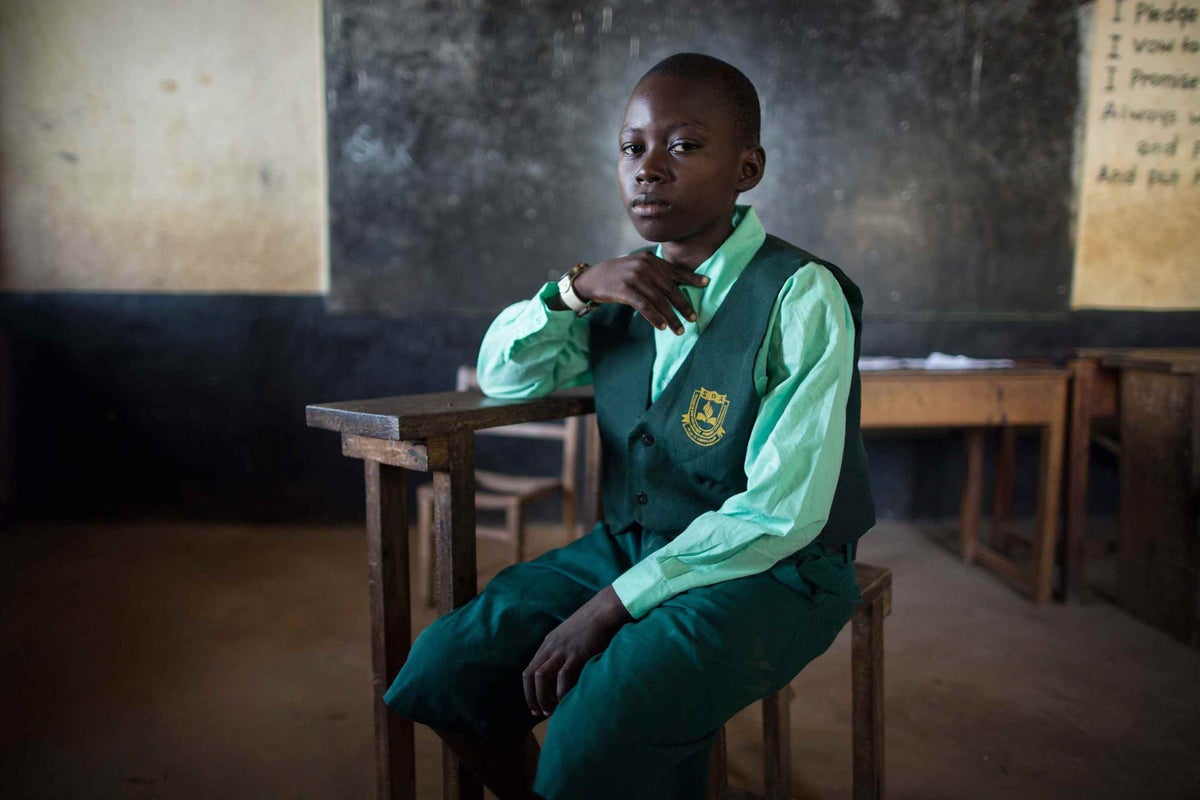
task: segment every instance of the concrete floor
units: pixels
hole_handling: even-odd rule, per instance
[[[144,525],[101,526],[26,525],[0,538],[0,798],[367,798],[372,794],[372,742],[364,540],[358,528]],[[1190,650],[1102,601],[1035,608],[992,574],[962,564],[934,540],[945,528],[886,524],[863,542],[860,559],[894,569],[894,612],[886,624],[887,787],[890,798],[1200,798],[1200,651]],[[850,797],[849,630],[796,680],[792,741],[796,798]],[[758,785],[757,714],[752,707],[732,722],[731,773],[736,784]],[[440,797],[439,753],[433,736],[419,732],[421,797]],[[501,565],[499,549],[484,541],[479,558],[485,577]],[[539,544],[550,545],[553,532],[541,532]]]

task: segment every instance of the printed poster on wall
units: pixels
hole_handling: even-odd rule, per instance
[[[1200,52],[1200,2],[1139,2],[1135,0],[1097,0],[1092,20],[1083,157],[1072,308],[1151,309],[1200,309]]]

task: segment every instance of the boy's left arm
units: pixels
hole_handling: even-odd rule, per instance
[[[681,591],[763,572],[813,541],[826,525],[837,485],[845,442],[846,409],[854,367],[854,325],[846,298],[831,272],[813,263],[798,271],[781,290],[766,345],[766,369],[755,376],[762,390],[759,411],[746,453],[747,489],[728,498],[719,510],[700,515],[680,535],[620,576],[611,586],[635,619]]]
[[[702,514],[677,537],[623,574],[553,631],[524,672],[526,695],[532,714],[548,713],[573,684],[587,659],[603,650],[622,625],[644,615],[655,606],[685,590],[762,572],[814,540],[828,520],[844,448],[846,406],[853,372],[854,326],[846,299],[832,274],[812,263],[791,277],[779,294],[756,376],[762,398],[746,456],[747,490],[730,497],[719,510]]]

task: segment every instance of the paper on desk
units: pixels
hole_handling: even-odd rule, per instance
[[[859,371],[874,371],[904,369],[944,370],[990,369],[1014,367],[1014,361],[1010,359],[976,359],[961,355],[951,355],[935,351],[924,358],[901,358],[885,356],[869,357],[861,357],[859,361]]]

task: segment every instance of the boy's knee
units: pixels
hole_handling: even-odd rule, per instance
[[[454,637],[446,635],[436,620],[419,635],[411,647],[407,660],[384,694],[384,703],[393,711],[411,720],[425,724],[434,725],[427,719],[434,707],[439,706],[442,696],[454,686],[456,664],[462,663],[454,651]]]
[[[412,721],[440,731],[455,733],[485,744],[494,740],[509,742],[533,726],[521,690],[519,667],[497,653],[505,648],[491,647],[464,632],[472,626],[472,620],[453,614],[436,620],[417,637],[403,666],[384,695],[384,702],[390,710]]]

